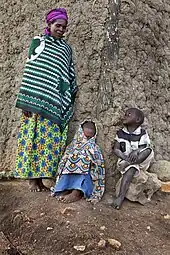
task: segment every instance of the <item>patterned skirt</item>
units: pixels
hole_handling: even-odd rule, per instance
[[[17,178],[29,179],[38,178],[51,178],[56,177],[57,172],[58,164],[65,149],[66,144],[68,127],[66,127],[62,134],[57,124],[52,122],[37,114],[33,114],[32,118],[27,118],[23,114],[21,120],[21,124],[18,136],[18,144],[16,160],[16,168],[13,175]]]

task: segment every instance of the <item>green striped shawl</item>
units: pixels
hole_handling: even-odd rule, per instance
[[[28,111],[39,114],[44,117],[56,123],[60,126],[61,130],[63,130],[72,116],[74,100],[77,89],[74,68],[72,60],[72,51],[70,46],[62,39],[56,39],[50,36],[36,36],[32,41],[31,45],[29,49],[28,59],[25,65],[23,77],[19,93],[17,99],[15,106],[25,111]]]

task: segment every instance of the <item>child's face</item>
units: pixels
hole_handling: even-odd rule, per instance
[[[94,130],[90,128],[86,127],[84,127],[83,130],[85,136],[89,139],[93,137],[94,137]]]
[[[123,124],[126,125],[130,125],[137,124],[137,119],[136,112],[132,110],[130,110],[130,109],[126,111],[125,114]]]

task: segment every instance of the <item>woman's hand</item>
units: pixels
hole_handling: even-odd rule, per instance
[[[28,118],[32,117],[32,113],[28,111],[23,111],[24,116]]]

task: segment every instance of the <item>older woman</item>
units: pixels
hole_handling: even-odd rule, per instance
[[[16,168],[13,175],[17,178],[29,179],[31,191],[41,191],[45,189],[41,179],[55,177],[59,161],[65,148],[68,127],[68,123],[73,113],[73,107],[75,96],[77,89],[74,68],[72,60],[72,51],[70,46],[62,39],[67,27],[68,17],[65,8],[58,8],[50,11],[46,16],[47,25],[44,35],[34,37],[30,46],[27,61],[25,65],[23,77],[19,93],[17,98],[16,107],[20,108],[23,112],[21,120],[21,124],[18,136],[18,145],[16,163]]]

